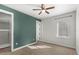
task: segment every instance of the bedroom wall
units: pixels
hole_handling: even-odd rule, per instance
[[[37,19],[31,16],[27,15],[23,13],[13,9],[5,6],[4,5],[0,5],[0,9],[1,9],[14,13],[14,49],[25,45],[28,44],[32,43],[36,41],[36,21]],[[18,43],[17,45],[15,44]]]
[[[41,23],[41,32],[40,41],[42,41],[46,42],[60,45],[68,47],[75,48],[76,46],[76,36],[75,38],[76,34],[75,35],[76,28],[75,30],[76,24],[75,26],[76,20],[76,12],[74,11],[72,12],[71,12],[60,15],[49,18],[43,19]],[[69,34],[68,32],[69,36],[68,38],[63,38],[57,37],[57,22],[59,21],[66,22],[68,26]],[[64,17],[69,15],[72,15],[72,17],[66,17],[66,18]],[[61,17],[62,17],[62,18],[61,19]],[[59,19],[56,19],[57,18]]]

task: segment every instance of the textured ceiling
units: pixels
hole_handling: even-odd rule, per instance
[[[40,8],[40,4],[5,4],[5,6],[7,6],[11,8],[15,9],[24,13],[30,15],[39,19],[47,18],[50,17],[62,14],[68,12],[72,12],[70,11],[76,10],[76,9],[78,5],[76,4],[46,4],[46,7],[53,6],[55,6],[55,9],[47,10],[51,13],[49,14],[47,14],[43,12],[41,15],[39,15],[37,14],[41,11],[33,11],[32,9],[36,8],[34,9],[39,8]]]

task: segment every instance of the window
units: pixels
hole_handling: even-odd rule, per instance
[[[57,23],[57,37],[66,38],[68,37],[68,27],[66,22],[60,21],[58,22]]]

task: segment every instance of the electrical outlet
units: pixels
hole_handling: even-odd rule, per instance
[[[15,44],[18,45],[18,43]]]

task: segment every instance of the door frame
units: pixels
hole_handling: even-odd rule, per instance
[[[37,20],[36,21],[36,42],[40,39],[40,26],[41,22]],[[37,32],[38,30],[39,32]]]
[[[10,14],[11,16],[11,22],[10,20],[11,24],[10,23],[11,26],[11,43],[10,41],[11,47],[11,52],[15,51],[14,50],[14,13],[1,9],[0,8],[0,12],[2,12],[6,14]]]

